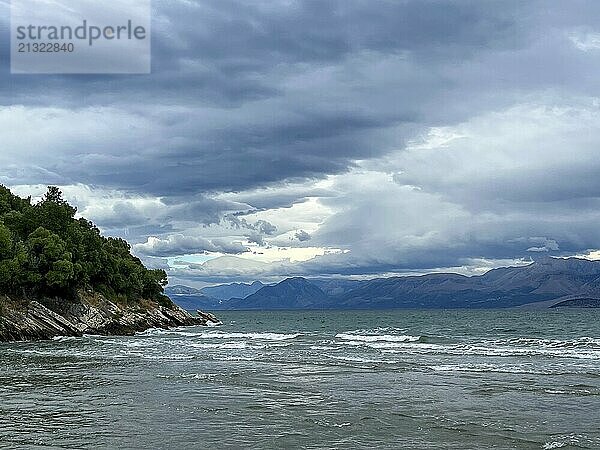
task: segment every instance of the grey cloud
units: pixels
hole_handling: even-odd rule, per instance
[[[299,230],[299,231],[295,233],[294,237],[300,241],[301,242],[305,242],[311,240],[311,235],[305,231],[303,230]]]
[[[5,18],[0,21],[0,106],[0,138],[4,146],[0,155],[0,180],[8,184],[82,184],[120,191],[124,197],[97,215],[99,224],[136,242],[139,252],[161,257],[201,251],[241,252],[243,245],[205,237],[199,225],[217,224],[238,230],[240,236],[263,245],[275,231],[275,225],[243,220],[250,213],[295,206],[314,196],[333,213],[312,236],[311,245],[342,248],[350,253],[326,255],[305,263],[279,266],[264,276],[276,276],[279,272],[356,274],[455,266],[479,258],[527,258],[534,248],[563,254],[597,247],[600,199],[597,104],[600,88],[597,75],[600,51],[581,51],[569,37],[575,32],[598,33],[599,3],[588,1],[577,2],[328,0],[242,2],[229,0],[155,1],[153,74],[146,76],[65,76],[13,77],[8,74],[8,42]],[[410,143],[432,127],[458,127],[478,138],[453,141],[442,148],[411,150]],[[362,170],[377,172],[375,182],[386,189],[360,185],[353,175]],[[127,201],[127,195],[161,199],[163,206],[148,209]],[[317,189],[314,182],[336,175],[333,188]],[[5,3],[0,3],[0,17],[9,17]],[[392,185],[380,174],[396,174]],[[304,225],[279,226],[287,231]],[[216,277],[216,270],[198,275]],[[160,236],[156,241],[147,241],[147,235]],[[191,227],[201,234],[189,237]]]
[[[520,33],[517,24],[518,3],[492,2],[482,8],[478,2],[450,3],[409,1],[404,3],[381,1],[375,8],[371,2],[351,1],[259,2],[254,4],[226,1],[156,3],[154,75],[137,77],[44,77],[44,91],[58,95],[32,96],[31,92],[41,88],[28,77],[11,79],[10,91],[0,90],[0,100],[29,104],[76,107],[83,91],[86,105],[109,106],[151,122],[158,139],[144,138],[139,143],[125,141],[116,145],[97,135],[98,142],[87,145],[105,148],[100,152],[81,146],[82,157],[76,167],[70,158],[61,158],[60,149],[53,149],[54,157],[44,162],[45,168],[67,178],[63,184],[81,182],[164,196],[188,195],[209,190],[240,190],[288,179],[317,178],[348,169],[353,159],[371,157],[403,144],[406,132],[396,129],[403,124],[419,122],[428,112],[427,100],[446,83],[437,76],[424,76],[428,62],[463,57],[486,49],[506,47]],[[373,67],[361,60],[372,52],[376,60],[398,60],[388,67]],[[395,70],[399,79],[377,80],[381,70]],[[216,102],[218,109],[207,116],[206,106]],[[401,84],[409,79],[414,84],[408,89]],[[174,103],[188,111],[167,108]],[[360,93],[370,86],[371,95]],[[41,176],[36,182],[49,182]]]
[[[158,238],[149,238],[147,242],[135,245],[133,249],[137,253],[144,255],[156,257],[165,257],[189,254],[196,254],[208,252],[217,252],[237,254],[247,251],[247,248],[238,242],[229,242],[224,239],[206,239],[199,237],[186,236],[181,234],[170,235],[164,239]]]
[[[272,235],[277,231],[277,227],[274,225],[264,220],[258,220],[254,225],[259,233],[266,235]]]
[[[248,238],[249,242],[255,243],[261,246],[265,246],[266,244],[265,240],[263,235],[258,233],[251,233],[247,235],[247,240]]]
[[[273,235],[277,230],[276,226],[264,220],[259,220],[254,223],[248,222],[245,218],[234,215],[225,216],[225,221],[237,229],[244,230],[245,232],[245,236],[249,242],[255,243],[261,246],[265,246],[266,244],[265,237]]]
[[[240,203],[216,199],[203,196],[197,196],[192,199],[178,198],[164,200],[169,208],[162,219],[174,219],[182,221],[191,221],[208,225],[208,224],[219,223],[227,212],[248,209],[248,205],[240,204]]]
[[[260,234],[269,235],[273,235],[277,231],[277,227],[265,220],[258,220],[253,223],[250,222],[244,218],[234,214],[225,216],[225,221],[232,225],[234,228],[254,231]]]
[[[246,213],[253,213],[259,210],[265,210],[281,208],[290,208],[296,204],[304,202],[311,197],[317,197],[321,198],[334,196],[335,192],[303,183],[296,185],[291,185],[286,183],[274,184],[268,188],[241,192],[229,193],[223,195],[224,198],[233,201],[246,203],[254,208]]]
[[[560,247],[556,240],[543,237],[531,237],[529,238],[518,238],[511,241],[511,242],[515,242],[527,244],[534,244],[534,245],[526,249],[526,252],[538,253],[559,251]]]

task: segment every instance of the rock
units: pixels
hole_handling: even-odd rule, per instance
[[[129,306],[118,305],[97,294],[84,293],[80,295],[78,300],[72,301],[53,299],[41,299],[37,301],[16,301],[7,297],[0,297],[0,341],[44,340],[60,336],[80,336],[84,334],[107,335],[129,335],[152,328],[163,328],[200,325],[204,326],[220,322],[211,314],[205,314],[195,317],[174,304],[161,305],[148,301]]]
[[[214,315],[210,313],[201,311],[202,310],[197,310],[197,318],[201,320],[203,326],[215,326],[222,325],[222,322]]]

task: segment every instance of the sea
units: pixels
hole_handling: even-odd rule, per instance
[[[0,448],[49,449],[370,449],[521,449],[600,448],[600,310],[527,310],[221,312],[222,327],[152,330],[129,337],[103,337],[61,338],[46,342],[0,344]]]

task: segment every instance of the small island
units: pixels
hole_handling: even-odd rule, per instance
[[[76,218],[76,209],[65,201],[60,190],[51,186],[40,202],[34,204],[30,198],[24,199],[14,195],[5,186],[0,186],[0,341],[34,340],[49,339],[59,336],[80,336],[84,334],[126,335],[152,328],[165,328],[179,326],[206,325],[206,316],[195,317],[174,304],[164,293],[168,275],[162,270],[150,270],[137,258],[132,255],[130,245],[123,239],[102,236],[99,229],[85,218]]]

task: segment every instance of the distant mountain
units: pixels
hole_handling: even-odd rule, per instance
[[[213,298],[199,294],[192,294],[188,295],[182,294],[172,296],[172,301],[180,307],[189,311],[199,310],[206,311],[213,311],[231,309],[223,306],[223,300]]]
[[[434,274],[417,277],[392,278],[372,280],[336,299],[338,307],[345,308],[367,307],[372,308],[503,308],[553,300],[558,300],[568,296],[600,297],[600,262],[574,258],[568,259],[547,258],[526,266],[494,269],[481,276],[468,277],[451,274]]]
[[[304,278],[289,278],[273,286],[265,286],[255,293],[243,299],[233,299],[226,303],[226,307],[234,309],[256,310],[301,309],[322,308],[326,305],[329,305],[330,298],[321,289]]]
[[[200,291],[203,295],[222,300],[228,300],[232,298],[245,298],[255,293],[265,286],[262,282],[256,281],[251,284],[240,283],[236,283],[204,288]]]
[[[235,298],[215,304],[214,309],[274,310],[279,309],[345,309],[424,308],[428,309],[443,308],[503,308],[520,306],[555,307],[600,306],[600,262],[573,258],[567,259],[545,258],[527,266],[501,268],[492,270],[483,275],[469,277],[456,274],[432,274],[421,276],[395,277],[361,281],[309,280],[302,278],[290,278],[272,286],[266,286],[245,298]]]
[[[238,300],[242,299],[258,291],[265,285],[258,280],[250,284],[236,283],[198,289],[181,285],[176,285],[165,289],[166,294],[170,296],[175,303],[182,308],[188,310],[214,310],[235,309],[228,305],[230,299],[234,298]]]
[[[318,287],[325,292],[328,296],[340,295],[345,293],[357,287],[363,282],[358,280],[332,279],[309,279],[310,282]]]

